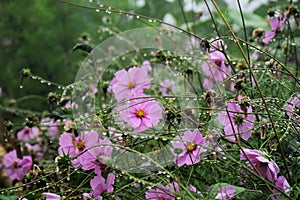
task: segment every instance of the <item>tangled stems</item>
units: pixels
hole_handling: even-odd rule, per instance
[[[295,181],[290,180],[294,187],[290,187],[284,176],[277,177],[280,169],[274,161],[283,155],[285,164],[278,163],[284,173],[288,170],[289,180],[296,170],[290,162],[288,169],[286,162],[296,159],[293,153],[298,154],[296,143],[292,152],[283,151],[281,146],[290,148],[296,137],[288,132],[298,133],[291,118],[287,118],[283,107],[285,97],[293,92],[289,87],[289,83],[282,78],[290,75],[298,82],[295,76],[281,63],[275,58],[265,63],[266,70],[262,67],[263,60],[275,57],[251,44],[245,34],[245,41],[236,36],[213,1],[218,11],[211,5],[207,6],[218,38],[206,43],[207,51],[197,54],[192,50],[191,54],[196,54],[197,66],[189,60],[193,56],[187,57],[161,50],[145,50],[134,43],[135,38],[124,39],[124,44],[143,49],[120,58],[121,62],[117,61],[104,68],[100,65],[100,77],[95,85],[92,81],[87,83],[76,80],[74,84],[78,90],[79,101],[68,102],[68,106],[56,101],[53,107],[62,108],[62,113],[76,112],[74,116],[67,115],[58,120],[56,135],[52,139],[43,134],[49,134],[52,117],[37,126],[40,130],[39,138],[46,139],[51,143],[59,141],[60,148],[69,153],[66,155],[59,152],[61,160],[55,159],[56,165],[35,160],[36,164],[44,165],[53,173],[56,167],[57,178],[41,172],[40,176],[46,177],[45,183],[50,186],[54,183],[62,186],[61,190],[57,187],[29,188],[27,183],[38,178],[28,179],[29,174],[23,180],[27,190],[16,194],[30,198],[44,192],[54,192],[62,195],[62,199],[78,197],[80,193],[85,197],[97,198],[100,191],[102,197],[118,198],[117,197],[142,199],[142,193],[149,199],[149,193],[158,192],[172,193],[173,197],[197,199],[197,195],[212,198],[219,198],[221,194],[217,194],[216,187],[235,187],[237,199],[253,191],[253,196],[264,195],[288,197],[295,194]],[[189,24],[182,0],[178,1],[183,17],[183,26],[187,31],[154,18],[136,14],[103,5],[92,7],[77,4],[71,0],[59,0],[63,3],[105,13],[103,18],[120,19],[120,16],[105,16],[111,13],[120,14],[125,23],[131,23],[132,19],[157,23],[148,26],[163,24],[173,27],[187,35],[193,36],[192,30],[196,30],[198,24]],[[126,82],[124,73],[117,77],[117,72],[139,68],[140,58],[154,65],[147,73],[147,78],[151,79],[152,84],[139,89],[137,80],[133,79]],[[204,69],[199,68],[198,62],[214,66],[217,72],[221,71],[218,67],[232,70],[220,78],[218,83],[214,77],[205,77],[216,86],[209,91],[202,85],[201,72],[208,72]],[[177,140],[180,135],[194,129],[202,132],[208,146],[200,145],[204,149],[202,155],[195,153],[198,143],[192,137]],[[148,110],[140,106],[152,101],[159,104],[159,121],[151,124],[146,119]],[[125,83],[125,88],[133,92],[133,96],[117,98],[119,91],[111,90],[114,74],[116,79],[115,85],[120,86]],[[276,149],[274,160],[268,158],[266,153],[255,148],[267,148],[273,139],[281,147]],[[214,18],[217,11],[225,23],[232,36],[221,36],[218,27],[218,22]],[[230,106],[222,110],[217,107],[225,102],[225,93],[234,96],[235,105],[241,107],[232,111]],[[265,95],[272,89],[268,84],[280,91],[288,88],[285,92],[276,94],[271,91],[276,97],[272,100]],[[100,140],[95,144],[85,136],[91,130],[99,134],[95,138]],[[227,45],[220,38],[234,40],[238,48],[227,49]],[[173,35],[177,32],[163,30],[159,32],[158,39],[162,38],[162,34]],[[197,53],[199,49],[199,41],[193,41],[196,37],[187,37],[185,41],[198,45]],[[167,65],[166,77],[155,65]],[[148,131],[134,129],[140,120]],[[164,145],[173,145],[173,141],[180,144],[164,152]],[[215,112],[222,112],[223,120],[215,121]],[[82,104],[88,111],[82,115],[77,115]],[[239,3],[239,8],[243,23],[244,33],[246,28],[242,10]],[[112,25],[107,23],[99,26],[99,30]],[[287,54],[282,54],[275,48],[275,55],[292,56]],[[95,184],[88,184],[89,180],[94,183],[98,179],[98,193]],[[46,84],[56,86],[64,90],[68,89],[45,81]],[[281,78],[276,79],[273,72],[281,73]],[[95,174],[88,171],[90,166],[95,167]],[[109,142],[103,144],[102,138],[109,137]],[[111,155],[107,155],[103,149],[109,149]],[[96,171],[97,166],[102,170],[102,175]],[[185,47],[185,44],[178,43],[174,42],[180,47]],[[89,77],[89,73],[82,73],[85,78]],[[109,60],[104,56],[100,56],[101,60]],[[184,86],[176,91],[176,85]],[[152,5],[147,3],[141,9]],[[100,39],[106,36],[100,32]],[[244,57],[234,56],[236,52]],[[158,73],[164,77],[155,78]],[[236,101],[243,94],[242,101]],[[65,182],[58,182],[60,176]],[[258,43],[261,35],[254,40]],[[95,46],[92,56],[97,53]],[[95,105],[96,110],[88,110]],[[176,182],[176,190],[171,186]],[[236,157],[239,150],[240,160]],[[250,61],[250,55],[256,58]],[[259,152],[257,158],[253,152]],[[77,131],[84,130],[84,135]],[[25,148],[24,155],[29,154]],[[285,158],[283,154],[292,155]],[[80,66],[91,66],[87,63]],[[144,175],[133,175],[140,172]],[[128,117],[135,121],[127,121]],[[109,35],[116,34],[113,30]],[[252,55],[252,49],[257,52]],[[219,85],[225,86],[225,91]],[[115,47],[120,48],[119,42]],[[67,138],[68,144],[63,142]],[[28,148],[21,143],[21,147]],[[241,173],[235,169],[242,169]],[[250,99],[243,95],[248,94]],[[44,150],[38,153],[49,152]],[[215,57],[221,59],[214,61]],[[115,177],[117,178],[113,189]],[[154,39],[153,34],[148,34]],[[170,86],[174,86],[174,92]],[[144,102],[138,102],[144,98]],[[31,144],[37,141],[31,140]],[[231,140],[227,141],[229,135]],[[89,194],[85,193],[89,189]]]
[[[218,6],[215,1],[216,0],[212,0],[212,2],[214,5],[218,13],[222,19],[232,36],[237,46],[241,53],[243,58],[246,63],[246,64],[256,85],[260,96],[262,100],[264,105],[269,119],[271,123],[272,128],[275,134],[276,139],[279,145],[280,151],[280,153],[285,165],[285,167],[287,171],[289,181],[292,181],[291,176],[285,156],[282,145],[280,141],[279,136],[275,127],[275,125],[268,106],[266,102],[265,98],[261,90],[257,80],[255,76],[252,68],[250,65],[250,63],[245,53],[240,44],[239,40],[236,36],[234,32],[229,24]]]

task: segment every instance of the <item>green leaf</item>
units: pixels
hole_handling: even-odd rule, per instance
[[[295,42],[297,46],[300,46],[300,37],[295,37],[294,40],[295,38]]]
[[[17,200],[18,198],[18,196],[8,196],[0,195],[0,200]]]

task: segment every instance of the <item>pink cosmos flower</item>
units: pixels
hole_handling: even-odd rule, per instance
[[[265,35],[265,36],[262,40],[262,42],[266,44],[270,42],[275,36],[278,30],[283,31],[284,28],[284,24],[286,20],[286,16],[282,16],[280,13],[280,16],[271,18],[269,23],[271,27],[271,30],[266,32]]]
[[[110,140],[115,142],[120,145],[122,145],[123,139],[122,135],[123,135],[122,131],[119,131],[117,130],[113,127],[108,127],[108,131],[110,132],[108,132]],[[108,134],[105,132],[103,132],[104,137],[106,135]]]
[[[68,154],[71,156],[69,157],[74,157],[86,150],[89,147],[93,146],[97,144],[99,140],[99,136],[97,132],[95,131],[89,131],[91,132],[86,132],[81,135],[83,136],[79,136],[75,138],[73,136],[71,133],[66,133],[61,135],[59,139],[60,148],[58,149],[59,155]],[[73,163],[74,167],[79,167],[79,166],[83,161],[87,153],[88,152],[86,152],[76,158],[76,160],[73,160]]]
[[[22,130],[17,133],[17,136],[18,140],[23,141],[27,141],[25,142],[29,141],[34,138],[38,136],[39,134],[39,129],[36,127],[32,127],[30,128],[26,126]]]
[[[160,92],[161,92],[163,96],[167,96],[174,95],[174,93],[175,93],[177,89],[174,81],[173,80],[165,79],[160,85],[161,89],[160,87]]]
[[[106,180],[105,180],[101,174],[101,171],[98,167],[95,171],[95,172],[97,175],[90,181],[90,185],[93,191],[92,193],[95,199],[102,199],[101,194],[105,192],[110,193],[112,193],[114,189],[113,186],[115,180],[115,176],[113,173],[109,173]]]
[[[151,64],[148,60],[144,60],[146,61],[143,61],[141,68],[143,70],[147,72],[150,72],[152,69]]]
[[[256,169],[255,171],[252,167],[252,166],[248,160],[246,163],[249,167],[251,167],[254,172],[258,171],[262,177],[267,177],[268,180],[272,182],[275,182],[277,179],[277,174],[278,174],[280,170],[276,163],[265,158],[266,154],[267,153],[254,149],[255,150],[247,149],[243,149],[245,153],[245,155],[241,150],[240,156],[240,160],[247,160],[247,157],[249,158],[249,159]]]
[[[288,100],[288,102],[285,108],[287,115],[292,119],[296,121],[300,122],[300,94],[298,94],[298,95]]]
[[[43,118],[41,121],[41,129],[45,131],[47,131],[46,134],[51,137],[53,137],[57,136],[58,132],[59,132],[57,124],[57,121],[55,121],[49,118]]]
[[[92,83],[89,87],[90,91],[90,93],[94,95],[98,92],[98,88],[93,84]]]
[[[55,121],[51,121],[49,124],[49,128],[47,132],[48,135],[52,137],[54,137],[58,135],[59,131],[57,124],[57,122]]]
[[[173,182],[175,183],[169,184],[165,186],[160,183],[157,183],[157,188],[155,189],[149,189],[146,193],[145,195],[147,200],[175,200],[176,198],[176,193],[179,193],[179,186],[177,182]]]
[[[213,39],[211,42],[211,47],[210,52],[221,50],[226,50],[227,48],[227,47],[223,40],[217,37],[218,38]]]
[[[224,131],[226,136],[225,138],[230,141],[234,142],[236,139],[234,135],[235,133],[236,137],[237,137],[241,136],[244,140],[248,140],[252,134],[251,130],[254,126],[254,116],[252,113],[252,108],[250,105],[244,106],[244,110],[246,109],[246,113],[245,111],[242,110],[242,105],[238,105],[243,101],[237,102],[233,99],[231,99],[226,105],[227,107],[227,111],[223,111],[219,113],[218,118],[220,122],[224,126]],[[238,98],[240,101],[242,98],[240,95]]]
[[[92,147],[83,155],[81,161],[83,171],[84,170],[97,169],[100,165],[100,168],[104,166],[107,159],[111,158],[113,150],[113,147],[109,145],[113,144],[111,142],[111,141],[106,138],[105,139],[99,140],[96,145],[97,146]]]
[[[121,69],[123,70],[120,70],[116,72],[114,77],[110,82],[108,89],[108,92],[113,92],[117,82],[118,82],[118,77],[121,77],[127,73],[125,69]]]
[[[113,91],[118,102],[122,101],[123,100],[128,99],[139,96],[142,94],[144,89],[149,89],[151,80],[147,70],[144,69],[146,68],[141,68],[133,67],[128,70],[128,72],[127,72],[123,70],[120,71],[115,74],[115,79],[113,79],[111,84],[111,88]]]
[[[32,165],[32,163],[33,165],[31,156],[23,156],[23,158],[22,159],[18,159],[16,150],[14,150],[4,155],[3,166],[4,164],[6,174],[13,180],[16,179],[20,181],[24,176],[26,174],[30,171]]]
[[[78,107],[78,105],[74,102],[70,101],[66,103],[64,107],[64,108],[69,109],[73,109]]]
[[[45,192],[41,194],[46,196],[46,200],[59,200],[62,198],[58,195],[53,193]]]
[[[190,184],[188,188],[191,192],[192,191],[196,193],[200,196],[203,197],[202,193],[198,190],[197,189],[195,186],[191,185]]]
[[[0,97],[2,94],[2,87],[0,87]]]
[[[108,89],[108,92],[113,92],[117,82],[118,82],[118,78],[123,77],[121,76],[126,75],[127,71],[123,69],[121,70],[120,70],[116,72],[114,77],[110,82]],[[148,73],[149,72],[152,70],[150,62],[147,60],[146,60],[142,63],[141,70]]]
[[[91,193],[83,193],[83,200],[92,200],[95,198],[93,198]],[[102,198],[102,196],[100,200],[104,199]]]
[[[34,154],[37,159],[42,159],[43,155],[42,149],[41,148],[39,144],[36,144],[32,145],[29,143],[25,143],[25,148],[31,155]],[[24,148],[21,148],[22,152],[24,151]]]
[[[229,198],[233,198],[235,195],[236,189],[235,191],[234,187],[230,186],[225,186],[223,187],[218,189],[217,192],[217,197],[216,195],[215,199],[226,200]]]
[[[208,144],[203,137],[201,133],[197,128],[193,132],[189,130],[185,132],[183,136],[177,136],[174,138],[178,141],[172,141],[172,144],[173,148],[181,150],[182,151],[178,154],[174,153],[175,156],[174,161],[179,167],[183,166],[184,164],[191,165],[195,164],[200,162],[201,158],[201,153],[202,153],[206,150],[202,147],[198,145],[202,145],[206,146]]]
[[[281,190],[286,193],[289,193],[290,191],[290,186],[285,177],[283,176],[279,176],[275,184],[277,188],[278,187]],[[278,199],[282,199],[285,197],[279,196],[272,196],[271,199],[274,200]],[[276,189],[275,189],[271,191],[273,191],[273,193],[278,193],[280,192]]]
[[[141,98],[133,100],[132,100],[125,105],[118,108],[120,111],[120,117],[125,121],[132,127],[133,127],[135,132],[141,132],[153,127],[157,125],[162,117],[162,109],[160,105],[154,100],[149,98]]]
[[[223,53],[218,51],[214,51],[210,53],[209,56],[208,60],[205,62],[204,63],[202,67],[203,71],[207,78],[205,79],[203,83],[203,87],[206,89],[211,89],[213,88],[215,83],[219,83],[223,81],[231,75],[231,68],[226,66],[225,63],[226,58],[225,57]]]

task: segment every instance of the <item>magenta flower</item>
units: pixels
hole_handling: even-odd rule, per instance
[[[174,95],[174,93],[175,93],[177,89],[174,81],[172,80],[165,79],[160,85],[161,89],[160,87],[160,92],[161,92],[163,96],[167,96]]]
[[[237,102],[233,99],[231,99],[226,105],[227,107],[227,111],[223,111],[219,113],[218,118],[221,124],[224,126],[225,138],[230,141],[234,142],[236,139],[234,135],[235,133],[236,137],[237,137],[241,136],[244,140],[248,140],[252,134],[251,130],[254,126],[254,116],[252,113],[252,108],[250,105],[246,105],[241,101]],[[243,99],[241,98],[243,97],[239,96],[239,100]]]
[[[78,105],[74,102],[70,101],[66,103],[64,107],[64,108],[69,109],[73,109],[78,107]]]
[[[203,83],[203,87],[206,89],[211,89],[213,88],[215,83],[219,83],[223,81],[231,75],[231,68],[226,66],[225,63],[226,58],[225,57],[223,53],[218,51],[214,51],[210,53],[207,61],[205,62],[204,63],[202,67],[203,71],[207,78],[205,79]]]
[[[92,193],[93,193],[94,198],[102,199],[100,198],[101,194],[105,192],[110,193],[112,193],[114,189],[113,186],[115,180],[115,176],[113,173],[109,173],[106,180],[103,177],[100,170],[95,170],[96,175],[97,174],[94,178],[90,180],[90,185],[93,191]],[[97,169],[99,169],[98,167]]]
[[[92,200],[95,198],[93,198],[91,193],[83,193],[83,199],[81,200]],[[102,198],[102,196],[100,200],[104,199]]]
[[[108,127],[108,131],[109,137],[111,140],[116,142],[117,144],[122,145],[123,137],[122,138],[123,133],[122,132],[117,130],[113,127]],[[105,132],[103,132],[103,135],[107,135],[107,133]]]
[[[208,143],[206,142],[201,133],[197,128],[193,132],[189,130],[185,132],[183,136],[177,136],[174,138],[178,141],[172,141],[172,145],[175,149],[174,156],[175,154],[174,163],[175,163],[180,167],[184,165],[184,164],[191,165],[195,164],[200,162],[201,158],[201,153],[202,153],[206,150],[202,147],[198,145],[202,145],[207,146]],[[175,153],[177,150],[182,151],[179,153]]]
[[[284,176],[279,176],[275,184],[276,186],[277,187],[282,191],[285,193],[289,193],[290,192],[290,188],[291,188],[289,184]],[[285,197],[279,196],[272,196],[271,199],[274,200],[278,199],[282,199]],[[271,191],[273,191],[273,193],[278,193],[280,192],[276,189],[275,189]]]
[[[54,137],[58,135],[59,131],[57,124],[57,122],[55,121],[51,121],[49,124],[49,128],[47,132],[47,136],[48,135],[52,137]]]
[[[150,62],[148,60],[144,60],[146,61],[143,61],[141,68],[143,70],[147,72],[147,73],[151,71],[152,69]]]
[[[83,152],[89,147],[93,146],[97,144],[99,140],[99,136],[97,132],[95,131],[91,131],[89,132],[85,132],[81,137],[79,136],[75,138],[73,136],[71,133],[66,133],[61,135],[59,139],[60,148],[58,149],[59,155],[68,154],[71,156],[69,157],[74,157],[80,154],[76,159],[77,160],[73,160],[74,167],[79,167],[79,166],[83,161],[84,157],[86,156],[87,152],[81,154],[82,152]]]
[[[94,95],[98,92],[98,88],[93,84],[90,84],[89,89],[90,89],[90,93]]]
[[[125,121],[132,127],[133,127],[135,132],[141,132],[153,127],[157,125],[162,117],[162,109],[160,105],[154,100],[149,98],[142,98],[138,99],[132,100],[125,105],[118,108],[120,111],[120,117]]]
[[[174,183],[164,186],[160,183],[157,183],[157,188],[155,189],[149,189],[146,193],[145,195],[147,200],[175,200],[176,198],[176,193],[179,193],[179,186],[177,182],[174,182]]]
[[[108,89],[108,92],[113,92],[115,88],[117,81],[118,83],[118,78],[122,77],[122,76],[127,74],[127,71],[123,69],[121,70],[120,70],[116,72],[114,77],[110,82]],[[152,70],[150,63],[148,60],[146,60],[142,63],[141,70],[148,73],[149,72]]]
[[[226,200],[229,198],[233,198],[235,195],[236,189],[235,191],[234,187],[230,186],[225,186],[223,187],[218,189],[217,192],[217,197],[216,195],[215,199]]]
[[[111,158],[113,149],[113,147],[109,145],[113,144],[111,142],[111,141],[106,138],[105,139],[99,140],[96,145],[95,147],[95,145],[88,150],[82,157],[81,162],[83,171],[84,170],[97,169],[97,167],[101,167],[104,166],[107,159]]]
[[[196,193],[200,196],[203,197],[202,193],[198,190],[197,189],[195,186],[191,185],[190,184],[188,188],[191,192],[192,191]]]
[[[217,38],[211,40],[211,44],[210,47],[211,45],[210,52],[211,52],[223,50],[226,50],[227,49],[227,45],[225,44],[223,40],[217,37]]]
[[[300,122],[300,94],[298,94],[298,95],[288,100],[288,102],[285,108],[287,115],[292,119],[296,121]]]
[[[147,70],[144,69],[146,68],[141,68],[133,67],[128,70],[128,72],[127,72],[123,70],[119,71],[115,74],[115,78],[112,80],[111,84],[111,88],[113,91],[118,102],[135,97],[140,96],[143,92],[144,89],[149,89],[151,80]]]
[[[53,193],[45,192],[41,194],[46,196],[46,200],[59,200],[62,198],[58,195]]]
[[[32,127],[30,128],[26,126],[22,130],[17,133],[17,136],[18,140],[23,141],[27,141],[25,142],[29,141],[34,138],[38,136],[39,134],[39,129],[36,127]]]
[[[279,15],[281,16],[271,18],[269,23],[271,27],[271,30],[266,32],[265,35],[265,36],[262,40],[262,42],[266,44],[270,42],[275,36],[278,30],[283,31],[284,27],[284,24],[286,20],[286,16],[285,16]]]
[[[20,181],[24,176],[26,174],[30,171],[32,165],[32,163],[33,165],[31,156],[23,156],[23,158],[22,159],[18,159],[16,150],[14,150],[4,155],[3,166],[4,164],[6,174],[13,180],[16,179]]]
[[[29,143],[25,143],[25,147],[24,145],[25,148],[22,148],[21,146],[21,149],[22,153],[25,149],[26,151],[24,152],[27,152],[31,154],[31,155],[34,154],[37,159],[42,159],[43,155],[43,152],[39,144],[36,144],[32,145]]]
[[[123,70],[120,70],[116,72],[114,77],[110,82],[108,89],[108,92],[113,92],[117,82],[118,82],[118,77],[123,77],[121,76],[126,75],[127,71],[125,69],[121,69]]]
[[[245,155],[241,150],[240,156],[240,160],[247,160],[247,157],[248,157],[251,162],[251,163],[248,160],[246,163],[254,172],[258,171],[261,176],[263,177],[267,177],[268,180],[272,182],[274,182],[277,180],[277,176],[280,170],[276,163],[265,158],[266,154],[266,153],[255,149],[253,150],[247,149],[243,149],[245,153]],[[252,163],[256,170],[254,170],[251,164]]]
[[[49,118],[43,118],[41,121],[41,128],[43,131],[47,131],[46,134],[51,137],[53,137],[57,136],[57,135],[59,131],[57,121],[55,121]]]

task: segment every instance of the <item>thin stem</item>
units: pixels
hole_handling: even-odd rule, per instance
[[[252,48],[263,54],[264,54],[270,57],[271,58],[277,63],[286,71],[288,75],[292,77],[296,83],[298,83],[299,86],[300,84],[300,80],[298,80],[296,76],[288,70],[286,66],[282,63],[275,57],[271,55],[271,54],[260,49],[256,46],[251,44],[240,38],[235,38],[241,42],[246,44],[246,43]],[[220,39],[227,39],[231,37],[232,36],[224,36],[220,37]]]
[[[215,0],[211,0],[214,5],[218,13],[222,19],[226,26],[230,32],[241,53],[252,76],[256,86],[259,94],[262,100],[264,105],[269,119],[271,123],[272,128],[275,134],[275,136],[279,146],[281,156],[284,162],[284,164],[288,174],[288,178],[291,183],[291,178],[288,166],[283,149],[283,148],[280,142],[279,136],[275,127],[275,125],[268,106],[267,104],[264,96],[257,81],[252,68],[246,55],[241,46],[239,41],[231,27],[222,13],[220,9],[216,3]]]
[[[220,33],[218,29],[218,25],[214,18],[214,17],[208,4],[206,0],[204,0],[204,1],[209,12],[211,18],[214,25],[215,30],[218,36],[218,37],[217,41],[221,36]],[[225,48],[222,42],[219,44],[221,44],[222,50],[218,50],[222,53],[223,53],[233,72],[234,74],[236,73],[234,67],[233,67],[231,62],[229,58],[225,52]],[[217,50],[217,47],[216,48]]]
[[[162,20],[154,18],[139,14],[132,13],[117,9],[112,8],[108,10],[106,8],[96,7],[92,7],[83,5],[65,0],[58,0],[58,1],[74,6],[87,9],[98,11],[108,11],[112,13],[124,14],[124,15],[136,17],[138,19],[143,19],[150,20],[153,22],[157,22],[174,28],[191,36],[193,36],[198,39],[200,40],[204,39],[195,34],[177,26],[166,22]]]
[[[242,21],[244,34],[245,39],[246,43],[247,56],[249,63],[250,64],[251,64],[250,57],[249,49],[248,40],[246,29],[244,17],[242,9],[240,4],[240,0],[237,0],[238,5]],[[251,81],[250,82],[251,88],[252,86],[252,81]],[[250,80],[251,80],[251,72],[250,74],[249,72],[250,78]]]
[[[184,21],[186,25],[187,30],[190,32],[191,32],[189,26],[188,25],[188,21],[184,11],[183,6],[181,0],[178,0],[179,5],[181,10],[181,12],[183,16]]]
[[[229,112],[226,106],[226,110],[227,116],[229,119],[231,125],[232,131],[233,129],[233,134],[235,138],[235,142],[234,142],[239,148],[245,156],[253,169],[254,169],[255,173],[256,173],[261,177],[263,177],[259,171],[257,169],[253,163],[249,158],[240,144],[240,142],[239,138],[235,132],[235,131],[232,120],[229,114]],[[270,192],[273,193],[271,188],[267,182],[265,181],[267,187]]]

